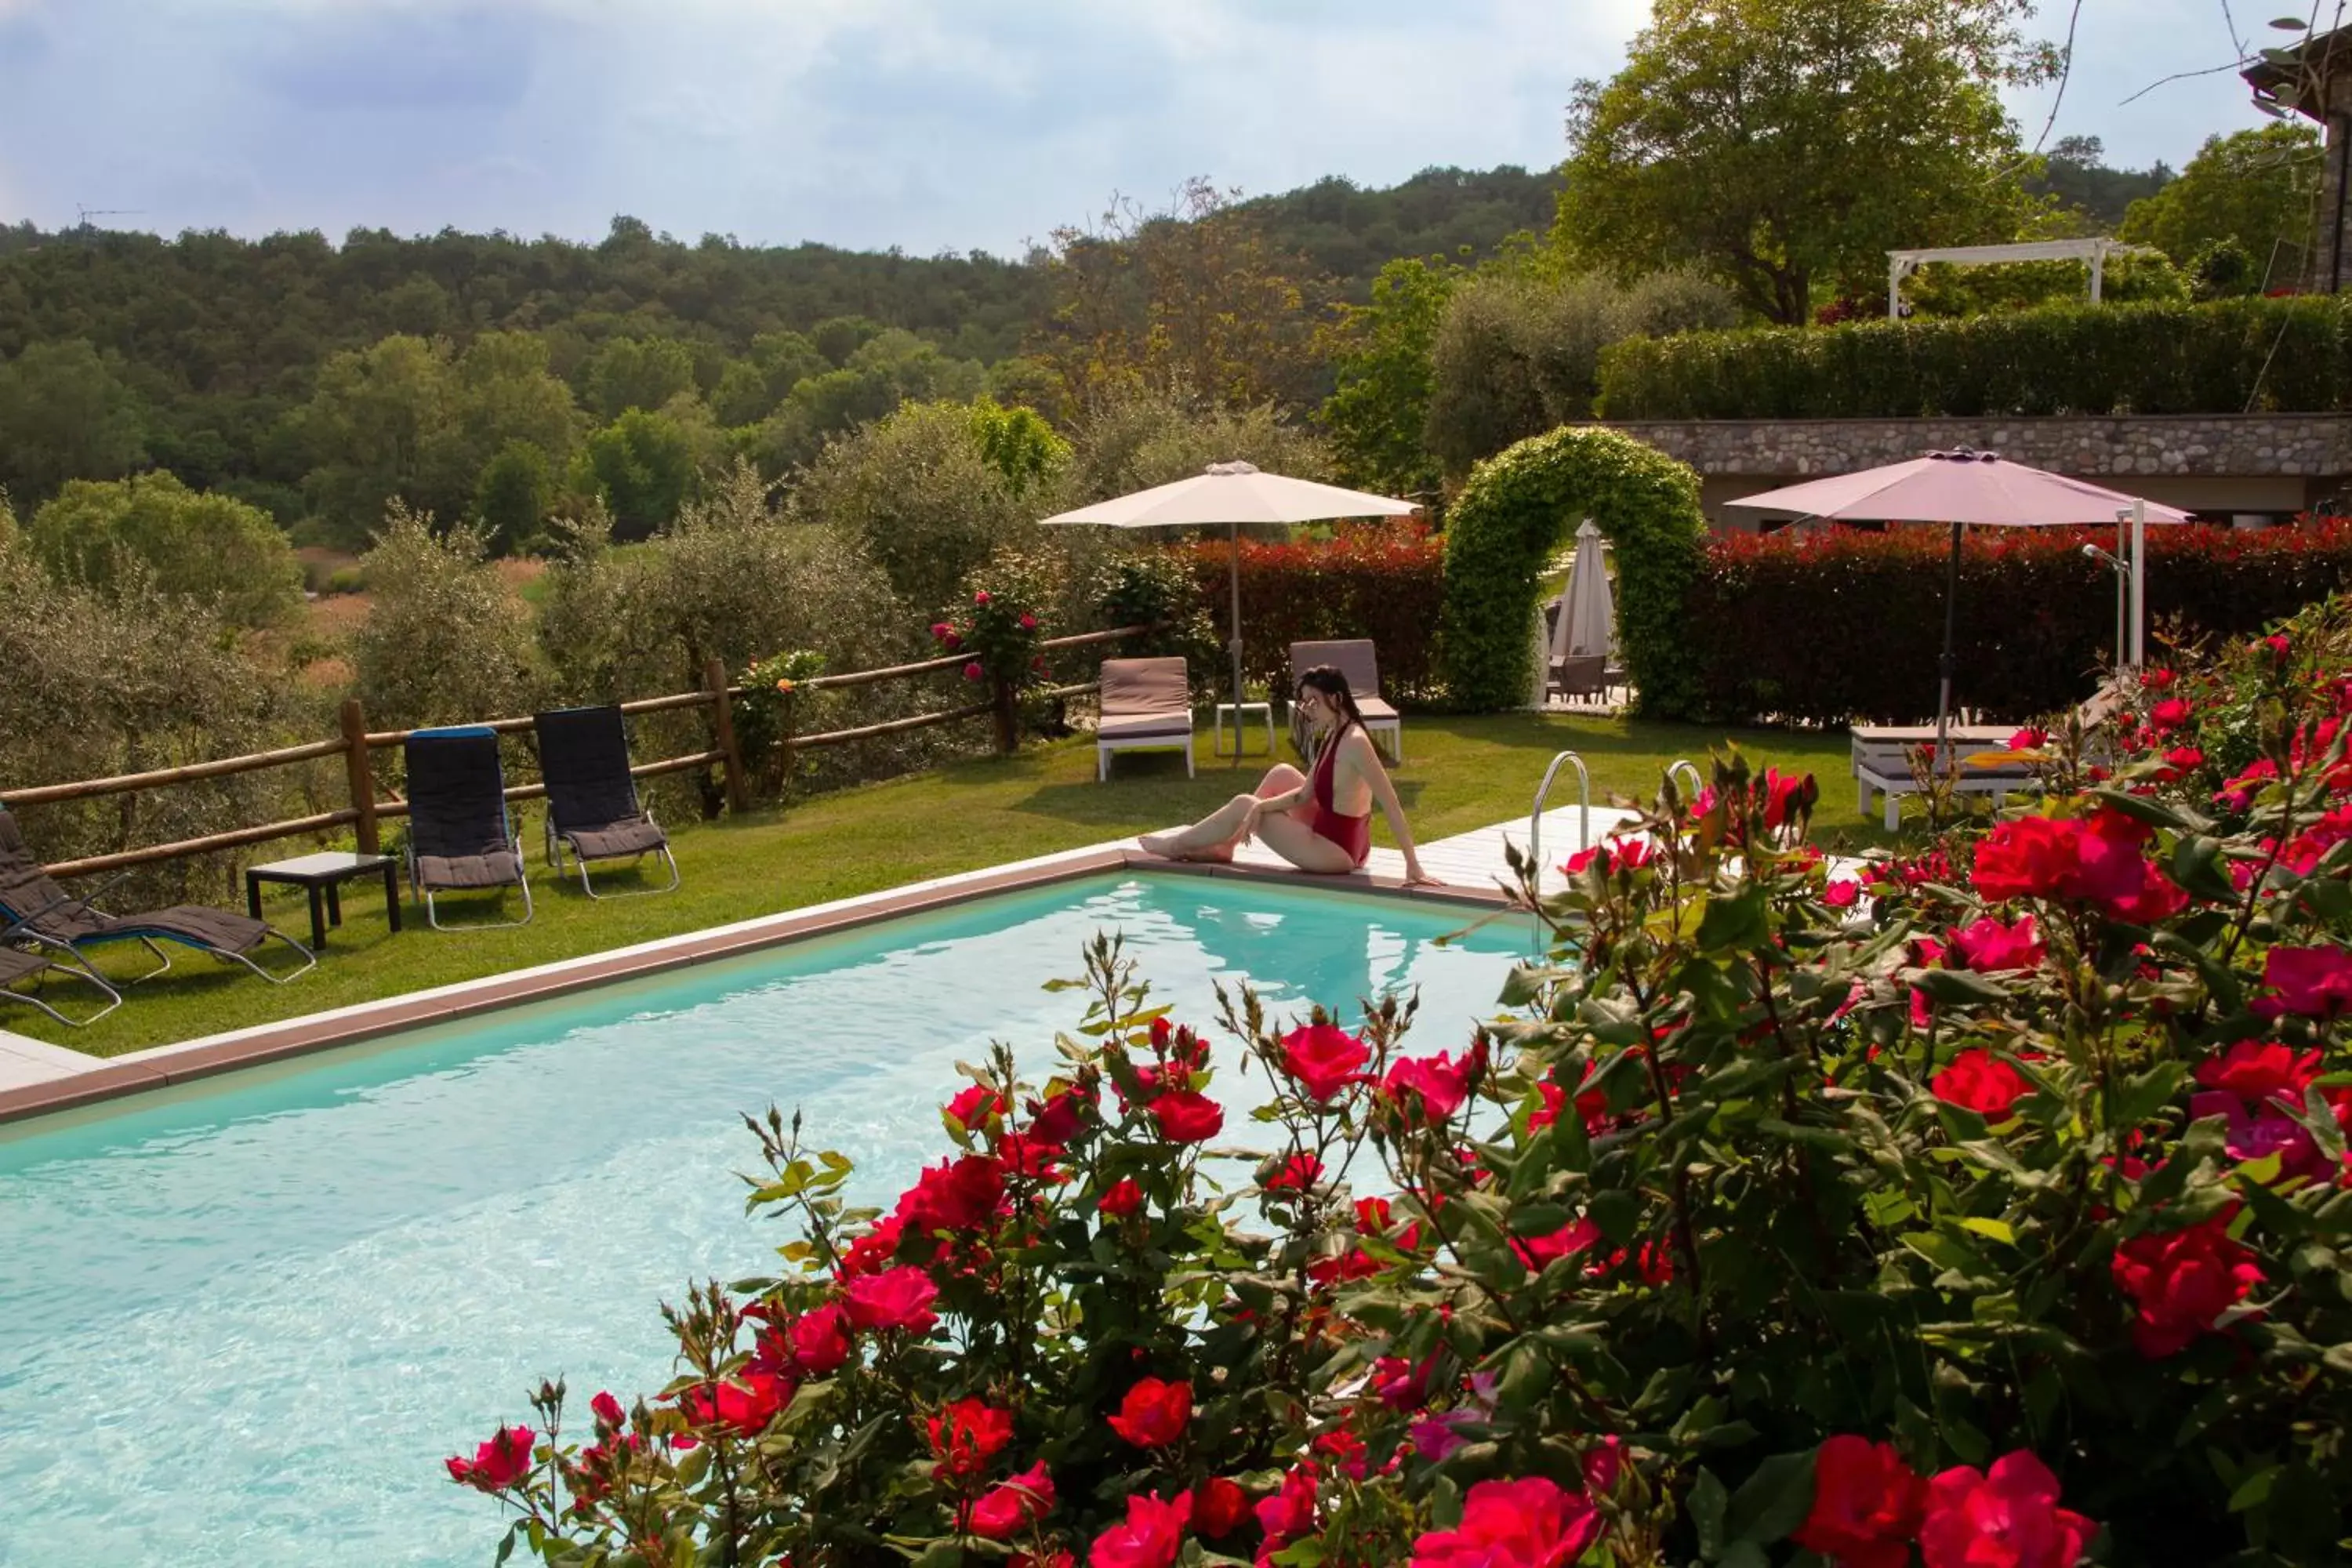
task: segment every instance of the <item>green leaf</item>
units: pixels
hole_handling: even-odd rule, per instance
[[[2146,1072],[2109,1086],[2110,1129],[2120,1132],[2137,1129],[2148,1121],[2157,1110],[2171,1102],[2186,1079],[2187,1068],[2179,1062],[2168,1060],[2157,1064]]]
[[[1971,1216],[1960,1218],[1958,1223],[1962,1228],[2005,1244],[2013,1244],[2015,1240],[2014,1229],[2007,1223],[1997,1219]]]
[[[1757,1543],[1747,1541],[1738,1541],[1732,1543],[1719,1560],[1720,1568],[1769,1568],[1769,1558]]]
[[[1913,984],[1937,1004],[1955,1005],[1987,1005],[2008,1000],[2011,994],[2008,989],[1984,975],[1967,970],[1930,969],[1916,973]]]
[[[2183,836],[2175,846],[2169,868],[2173,879],[2194,896],[2217,902],[2231,903],[2238,895],[2223,863],[2223,842],[2204,833]]]
[[[1766,890],[1759,884],[1729,898],[1717,897],[1702,900],[1703,910],[1695,939],[1700,948],[1714,952],[1744,951],[1762,942],[1769,933]]]
[[[1733,1540],[1762,1544],[1779,1542],[1801,1524],[1811,1509],[1815,1490],[1815,1452],[1810,1449],[1795,1453],[1767,1458],[1732,1497],[1725,1528]]]
[[[1609,1241],[1622,1246],[1631,1238],[1639,1226],[1642,1205],[1638,1194],[1623,1189],[1609,1188],[1594,1193],[1587,1203],[1587,1214]]]
[[[2234,1489],[2228,1501],[2228,1512],[2236,1513],[2259,1506],[2267,1500],[2280,1473],[2280,1466],[2270,1464],[2262,1467],[2246,1475]]]
[[[1701,1467],[1685,1501],[1697,1538],[1701,1558],[1711,1563],[1719,1559],[1725,1544],[1725,1530],[1729,1497],[1725,1486],[1710,1470]]]

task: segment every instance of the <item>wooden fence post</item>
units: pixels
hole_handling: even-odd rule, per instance
[[[997,750],[1003,754],[1012,755],[1018,748],[1017,708],[1015,689],[1009,679],[998,677],[992,679],[992,715]]]
[[[710,694],[715,746],[721,753],[725,791],[730,813],[740,815],[748,810],[748,795],[744,764],[733,726],[727,670],[722,661],[713,657],[706,661],[704,671],[706,689]]]
[[[352,808],[357,815],[353,831],[359,854],[373,855],[381,851],[364,712],[359,698],[348,696],[341,705],[341,729],[345,746],[345,762]]]

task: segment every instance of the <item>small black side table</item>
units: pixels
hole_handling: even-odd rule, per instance
[[[396,934],[403,927],[396,879],[396,860],[388,856],[331,850],[247,868],[246,877],[249,915],[261,919],[260,883],[273,881],[302,887],[308,891],[313,951],[324,949],[328,925],[341,926],[339,887],[340,883],[380,871],[383,879],[390,930]],[[321,893],[325,896],[322,919]]]

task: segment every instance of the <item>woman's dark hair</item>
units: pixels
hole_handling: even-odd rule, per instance
[[[1335,666],[1325,664],[1307,668],[1297,676],[1297,686],[1298,692],[1312,689],[1328,699],[1338,708],[1345,721],[1332,731],[1334,740],[1343,731],[1349,722],[1361,728],[1363,721],[1346,676]]]

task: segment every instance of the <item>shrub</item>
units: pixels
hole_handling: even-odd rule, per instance
[[[509,1426],[448,1469],[520,1514],[509,1538],[548,1561],[1051,1562],[1162,1568],[1182,1562],[1630,1564],[1791,1561],[1946,1565],[2332,1561],[2352,1497],[2352,1179],[2344,1136],[2352,1117],[2352,616],[2340,605],[2144,696],[2097,785],[2071,731],[2033,748],[2051,791],[2033,810],[1854,882],[1802,843],[1816,789],[1722,755],[1697,801],[1664,790],[1637,826],[1575,855],[1538,907],[1552,949],[1512,983],[1521,1015],[1443,1053],[1406,1055],[1396,999],[1372,1004],[1361,1035],[1228,996],[1219,1024],[1268,1090],[1245,1128],[1200,1091],[1220,1068],[1208,1040],[1154,1005],[1110,937],[1088,949],[1087,1023],[1033,1082],[1001,1045],[942,1113],[948,1148],[885,1216],[840,1198],[851,1165],[773,1110],[753,1127],[769,1169],[750,1201],[792,1222],[781,1278],[698,1288],[668,1316],[679,1373],[649,1399],[593,1398],[583,1444],[565,1431],[560,1385],[534,1400],[548,1434]],[[2259,762],[2224,786],[2182,751],[2233,738],[2240,712],[2259,714]],[[1237,1191],[1207,1170],[1211,1144],[1246,1144],[1254,1182]]]
[[[362,565],[372,594],[367,617],[352,636],[357,689],[373,725],[394,728],[474,721],[530,712],[543,689],[541,671],[534,654],[528,614],[486,563],[486,546],[478,534],[462,526],[436,535],[430,516],[411,511],[395,500]]]
[[[1696,673],[1699,711],[1717,721],[1914,721],[1934,710],[1949,548],[1947,530],[1925,528],[1717,535],[1707,541],[1680,616],[1683,648]],[[1967,539],[1957,608],[1955,701],[2012,721],[2081,700],[2114,656],[2115,575],[2080,553],[2084,542],[2113,547],[2113,530],[1971,529]],[[2247,636],[2302,604],[2352,586],[2352,522],[2331,519],[2284,531],[2243,531],[2205,527],[2149,528],[2148,607],[2152,621],[2181,635]]]
[[[1452,700],[1475,710],[1499,710],[1527,704],[1533,688],[1537,580],[1547,558],[1586,516],[1593,519],[1616,549],[1619,640],[1643,712],[1672,717],[1693,711],[1695,663],[1684,647],[1684,605],[1706,529],[1698,507],[1698,479],[1691,468],[1621,433],[1594,427],[1567,427],[1518,443],[1475,469],[1449,519],[1444,565],[1444,679]]]
[[[1106,652],[1104,657],[1132,658],[1178,656],[1187,659],[1189,679],[1196,694],[1214,689],[1223,648],[1209,610],[1201,563],[1187,552],[1159,550],[1129,551],[1109,563],[1099,580],[1098,618],[1105,628],[1141,625],[1158,628]]]
[[[1376,644],[1381,676],[1390,696],[1406,700],[1431,700],[1439,694],[1433,637],[1444,595],[1444,543],[1417,521],[1383,523],[1342,525],[1328,540],[1274,542],[1243,540],[1240,547],[1244,677],[1286,697],[1289,679],[1288,646],[1295,641],[1367,637]],[[1201,603],[1220,632],[1229,619],[1232,542],[1202,539],[1181,548]],[[1192,668],[1193,679],[1222,690],[1228,679],[1229,658],[1219,645],[1207,651],[1207,668]]]
[[[1756,419],[2214,413],[2267,410],[2321,412],[2345,408],[2352,394],[2343,306],[2331,299],[2057,306],[1951,320],[1856,322],[1823,329],[1772,329],[1629,339],[1605,349],[1601,359],[1599,412],[1608,419]]]
[[[918,615],[949,604],[966,575],[1003,544],[1036,539],[1035,518],[1050,513],[1034,492],[1043,475],[1032,475],[1019,484],[984,451],[985,433],[993,423],[964,405],[916,403],[833,440],[799,479],[790,500],[793,516],[831,525],[857,544],[887,575],[890,586]],[[1017,463],[1017,442],[1003,456]]]
[[[1315,433],[1291,423],[1271,404],[1238,410],[1203,406],[1174,395],[1133,389],[1099,396],[1078,418],[1067,485],[1067,504],[1082,505],[1201,474],[1213,462],[1244,459],[1268,472],[1317,480],[1333,480],[1337,476],[1328,447]]]
[[[7,789],[132,773],[245,753],[320,738],[331,725],[294,689],[282,670],[241,658],[236,637],[214,605],[158,590],[143,571],[130,571],[102,591],[50,578],[15,529],[4,500],[0,502],[0,799]],[[25,831],[39,855],[51,861],[187,838],[345,805],[340,769],[331,760],[325,767],[262,770],[159,790],[24,808]],[[233,854],[142,868],[108,900],[209,901],[235,896]]]
[[[103,587],[120,582],[135,563],[158,590],[215,604],[231,626],[260,628],[281,624],[299,612],[302,574],[286,537],[266,512],[224,495],[198,494],[164,471],[113,481],[70,480],[34,515],[28,532],[31,546],[52,573]]]

